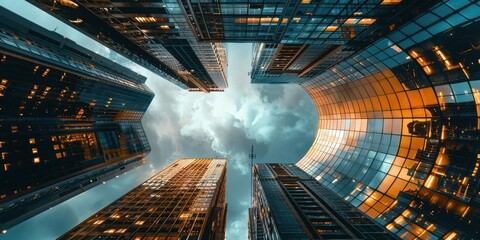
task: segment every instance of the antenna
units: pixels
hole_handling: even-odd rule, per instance
[[[252,144],[251,146],[251,152],[250,150],[249,158],[251,161],[250,166],[251,164],[251,208],[253,205],[253,190],[254,192],[253,185],[253,161],[256,157],[256,154],[254,154],[254,148]]]

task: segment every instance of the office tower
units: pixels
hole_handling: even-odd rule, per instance
[[[479,91],[479,2],[463,0],[423,1],[405,0],[349,1],[306,1],[252,2],[183,2],[180,10],[186,13],[198,37],[207,41],[255,41],[251,75],[253,83],[298,83],[309,93],[317,108],[319,119],[316,138],[310,150],[297,165],[325,186],[400,237],[405,238],[474,238],[480,235],[479,186],[480,146],[478,137],[480,104]]]
[[[46,30],[1,7],[0,10],[0,205],[0,228],[4,230],[94,186],[144,163],[144,156],[149,152],[150,148],[140,121],[154,95],[144,84],[146,78],[81,47],[60,35]]]
[[[296,165],[315,178],[323,185],[401,238],[408,239],[418,238],[473,239],[480,235],[480,198],[479,177],[480,155],[478,131],[480,77],[479,30],[480,8],[478,2],[460,1],[444,1],[423,7],[409,18],[391,26],[388,32],[376,36],[371,42],[353,51],[347,56],[311,76],[305,77],[285,72],[278,73],[262,71],[282,59],[275,56],[277,48],[269,48],[269,42],[256,44],[254,55],[252,77],[254,83],[257,76],[276,79],[280,82],[300,83],[312,98],[318,111],[319,122],[314,143],[305,157]],[[295,60],[295,54],[290,54],[290,60]],[[412,2],[403,0],[400,4]],[[369,26],[375,27],[377,21]]]
[[[337,195],[293,164],[255,164],[253,170],[253,181],[252,204],[249,220],[249,239],[397,239],[397,237],[356,209]]]
[[[211,159],[200,158],[196,159],[180,159],[134,189],[84,221],[58,239],[90,239],[94,238],[111,239],[225,239],[226,207],[226,159]]]
[[[260,31],[252,36],[259,38],[267,38],[254,44],[254,54],[255,58],[252,64],[252,83],[302,83],[310,80],[341,61],[355,53],[364,47],[372,43],[434,4],[438,1],[417,1],[413,0],[401,1],[331,1],[327,2],[305,0],[307,1],[297,1],[295,5],[287,1],[277,7],[281,11],[274,11],[275,7],[270,4],[253,4],[263,13],[257,18],[243,18],[247,28],[251,26],[251,21],[259,22],[259,29],[265,29],[269,34]],[[236,24],[242,18],[240,16],[234,20]],[[272,28],[272,21],[276,21]],[[264,21],[271,22],[266,24]]]
[[[176,1],[134,1],[124,0],[120,1],[70,0],[29,0],[34,4],[71,26],[76,28],[119,53],[183,88],[193,91],[221,91],[227,87],[227,68],[226,53],[222,43],[199,42],[196,35],[191,29],[191,22],[185,17],[181,5]]]

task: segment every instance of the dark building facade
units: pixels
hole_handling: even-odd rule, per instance
[[[293,164],[255,164],[253,170],[253,181],[252,204],[249,214],[249,239],[397,239],[397,237],[355,208]]]
[[[107,1],[85,0],[76,1],[68,0],[57,1],[51,0],[30,0],[30,2],[41,8],[64,22],[88,35],[112,49],[183,88],[193,91],[221,91],[228,86],[226,68],[227,68],[226,53],[222,43],[199,42],[196,35],[191,29],[191,24],[185,16],[178,1]]]
[[[225,239],[226,215],[226,159],[205,159],[180,159],[134,189],[95,214],[59,238],[60,239],[189,239],[205,239],[220,240]]]
[[[144,157],[151,150],[141,124],[141,119],[154,95],[144,84],[146,78],[81,47],[60,35],[46,30],[0,7],[0,187],[0,227],[4,230],[26,219],[102,182],[128,170],[145,163]]]

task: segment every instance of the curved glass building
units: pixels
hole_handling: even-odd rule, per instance
[[[300,64],[309,54],[300,48],[319,47],[312,45],[285,48],[288,44],[256,44],[253,63],[252,81],[262,83],[300,83],[312,98],[318,111],[319,122],[315,140],[310,150],[297,165],[331,190],[400,237],[406,239],[420,238],[425,239],[473,239],[479,236],[479,207],[480,200],[478,168],[480,164],[479,145],[480,64],[479,5],[474,1],[443,1],[416,12],[400,25],[390,25],[390,31],[376,35],[376,39],[364,47],[345,53],[350,43],[345,44],[341,50],[331,49],[317,59],[318,63],[309,70],[294,71],[294,67]],[[347,19],[331,28],[335,32],[349,25],[363,21],[359,18],[354,20]]]

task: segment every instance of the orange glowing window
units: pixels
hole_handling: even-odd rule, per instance
[[[355,18],[350,18],[346,20],[345,23],[345,24],[349,24],[350,25],[354,24],[359,20]]]
[[[134,20],[141,23],[150,23],[163,22],[167,22],[167,19],[163,18],[151,17],[134,17]]]
[[[304,4],[310,4],[311,2],[311,0],[301,0],[301,3]]]
[[[263,17],[261,18],[237,18],[235,19],[235,23],[239,23],[254,24],[262,24],[277,23],[281,20],[280,19],[276,17],[273,18],[269,17]],[[284,24],[288,23],[288,19],[282,19],[281,23]]]
[[[368,25],[373,24],[376,20],[377,19],[369,18],[362,18],[364,19],[360,19],[357,23],[357,24],[361,24]]]
[[[325,29],[326,32],[333,32],[337,30],[338,28],[338,26],[327,26]]]
[[[30,138],[29,141],[30,144],[35,144],[35,138]]]
[[[103,232],[105,233],[111,233],[109,234],[114,233],[115,233],[116,229],[108,229]]]
[[[398,4],[402,2],[402,0],[384,0],[379,4],[382,5],[391,5]]]
[[[95,225],[99,225],[103,223],[105,221],[103,220],[98,220],[93,223]]]
[[[40,163],[40,158],[39,157],[35,157],[33,160],[33,162],[37,164],[38,163]]]

